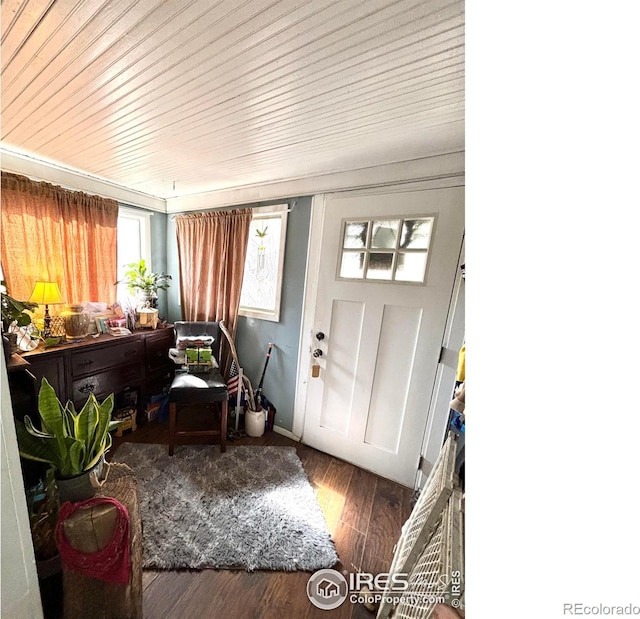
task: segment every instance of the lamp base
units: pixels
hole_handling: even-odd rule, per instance
[[[42,334],[44,338],[46,338],[50,337],[51,333],[50,334],[51,319],[48,308],[48,305],[45,306],[44,321],[43,331]]]

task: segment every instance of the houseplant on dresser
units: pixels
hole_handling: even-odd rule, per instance
[[[35,309],[39,305],[26,301],[19,301],[8,294],[4,279],[0,283],[0,299],[3,337],[3,342],[7,356],[19,350],[18,341],[18,332],[21,327],[25,327],[31,324],[32,318],[28,311]]]
[[[154,273],[149,270],[144,259],[142,259],[138,262],[124,265],[126,269],[123,279],[119,280],[114,284],[125,284],[131,294],[136,295],[140,307],[146,307],[157,308],[157,294],[158,290],[167,290],[170,286],[169,281],[173,277],[165,273]]]
[[[112,443],[111,431],[119,425],[120,421],[110,421],[114,405],[114,397],[111,393],[101,404],[92,393],[80,411],[77,413],[71,400],[63,406],[49,382],[43,377],[38,398],[38,410],[40,418],[40,429],[35,426],[29,416],[24,416],[24,423],[16,419],[16,429],[20,454],[23,458],[48,463],[53,469],[60,496],[60,502],[90,499],[104,481],[108,467],[104,457]]]

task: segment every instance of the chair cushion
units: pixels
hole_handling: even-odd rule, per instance
[[[214,370],[212,372],[199,374],[187,373],[177,373],[171,385],[169,395],[169,400],[176,402],[209,402],[227,400],[227,386],[219,372]]]

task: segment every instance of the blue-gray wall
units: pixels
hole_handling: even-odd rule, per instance
[[[151,218],[150,224],[151,230],[151,260],[153,271],[157,273],[161,272],[170,274],[175,279],[175,274],[167,270],[167,222],[168,216],[163,213],[153,212]],[[168,309],[166,291],[159,290],[158,293],[158,309],[160,317],[167,317]],[[173,289],[179,285],[177,281],[172,280],[170,285]]]
[[[303,298],[311,208],[311,197],[299,197],[286,200],[240,205],[236,208],[249,208],[287,202],[292,209],[288,216],[280,317],[280,322],[275,322],[239,316],[236,338],[236,346],[240,363],[255,388],[258,384],[263,369],[269,342],[275,343],[265,376],[263,392],[276,408],[275,424],[286,430],[292,431]],[[166,267],[174,279],[167,296],[169,321],[182,319],[179,303],[178,259],[175,221],[169,216],[166,223]]]

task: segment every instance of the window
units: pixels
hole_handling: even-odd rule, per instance
[[[125,269],[124,265],[138,262],[144,258],[149,266],[151,262],[150,229],[150,213],[120,206],[118,211],[117,232],[117,280],[122,279]],[[124,285],[120,284],[117,290],[117,299],[128,300],[131,296]]]
[[[387,219],[347,220],[343,221],[342,248],[339,259],[338,272],[340,279],[352,279],[382,282],[387,281],[413,283],[424,283],[429,247],[435,217],[408,217],[403,219]]]
[[[253,216],[250,226],[239,311],[240,315],[278,322],[279,316],[286,233],[286,229],[288,205],[284,204],[258,210]]]

